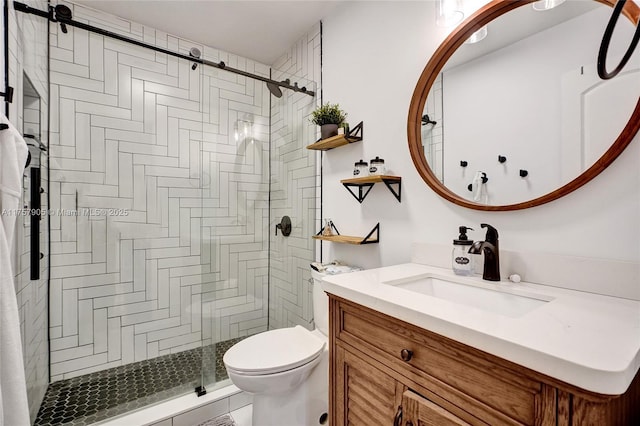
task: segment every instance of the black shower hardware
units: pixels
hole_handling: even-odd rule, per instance
[[[72,19],[72,13],[69,7],[61,4],[57,4],[54,9],[54,21],[60,22],[60,27],[62,32],[66,34],[68,31],[65,22]]]
[[[278,98],[282,97],[282,93],[283,94],[279,86],[276,84],[269,82],[267,82],[266,85],[271,94]]]
[[[527,176],[528,176],[528,171],[523,169],[520,169],[519,172],[519,176],[523,178]]]
[[[271,83],[271,85],[281,87],[306,94],[310,96],[315,96],[315,92],[305,88],[307,87],[300,88],[297,84],[293,85],[287,83],[281,82],[245,71],[227,66],[223,61],[217,62],[210,61],[202,58],[198,58],[159,47],[155,46],[106,30],[97,27],[73,20],[71,16],[71,11],[65,5],[59,5],[54,8],[50,6],[48,12],[31,7],[23,3],[14,1],[14,10],[21,12],[31,14],[46,18],[53,22],[58,22],[62,25],[71,26],[101,35],[146,48],[175,57],[187,60],[195,63],[209,66],[220,69],[267,83]],[[68,15],[63,8],[68,9]]]
[[[200,58],[201,54],[201,51],[196,47],[192,47],[189,52],[189,55],[195,58]],[[192,70],[195,70],[197,67],[198,63],[196,62],[195,61],[192,65]]]
[[[485,172],[482,172],[482,183],[485,184],[488,182],[488,178]],[[473,191],[473,187],[472,184],[469,184],[467,187],[467,188],[469,191]]]
[[[423,126],[430,126],[430,128],[432,128],[438,123],[435,121],[431,120],[428,114],[424,114],[421,119],[422,125]]]
[[[12,103],[13,98],[13,94],[14,90],[13,87],[7,86],[6,91],[4,92],[0,92],[0,96],[4,97],[5,98],[5,102],[10,103]]]
[[[468,166],[468,162],[466,161],[460,161],[460,166],[463,167],[463,168]]]
[[[622,70],[632,55],[640,40],[640,22],[636,24],[636,28],[630,44],[627,50],[617,66],[610,73],[606,69],[606,63],[607,55],[612,36],[618,19],[621,14],[627,0],[618,0],[615,6],[602,38],[601,44],[599,49],[597,61],[597,71],[601,79],[606,80],[613,78]]]
[[[292,229],[292,225],[290,217],[285,215],[286,216],[283,216],[280,223],[276,224],[275,230],[275,234],[277,237],[278,233],[278,229],[280,229],[282,233],[282,235],[286,237],[290,235]]]
[[[42,258],[40,250],[40,221],[42,217],[41,206],[41,194],[45,193],[41,185],[41,165],[40,160],[42,152],[47,150],[45,146],[36,135],[24,134],[23,136],[27,141],[28,150],[27,167],[29,167],[30,185],[30,203],[29,207],[30,225],[30,280],[38,280],[40,277],[40,261]]]
[[[40,277],[40,231],[41,209],[41,171],[39,165],[35,165],[30,168],[30,224],[30,280],[38,280]]]
[[[501,162],[501,164],[506,162],[507,158],[505,156],[499,155],[498,156],[498,160],[500,164]]]

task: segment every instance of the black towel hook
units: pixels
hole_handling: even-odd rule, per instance
[[[600,47],[597,60],[597,71],[599,76],[604,80],[610,79],[616,76],[624,67],[633,53],[640,39],[640,22],[636,25],[636,29],[628,49],[615,69],[611,72],[607,72],[606,67],[606,60],[609,47],[613,33],[619,17],[625,5],[626,0],[618,0],[605,30]]]

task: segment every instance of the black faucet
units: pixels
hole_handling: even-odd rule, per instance
[[[472,254],[479,254],[483,251],[484,257],[483,279],[491,281],[500,281],[499,248],[498,232],[492,225],[482,223],[481,227],[487,229],[485,241],[475,241],[470,248],[468,252]]]

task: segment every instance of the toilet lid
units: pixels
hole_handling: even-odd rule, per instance
[[[305,364],[319,356],[325,346],[325,342],[314,335],[306,329],[300,326],[273,330],[254,335],[243,340],[234,345],[225,353],[223,360],[226,367],[240,373],[259,375],[271,374],[292,369]]]

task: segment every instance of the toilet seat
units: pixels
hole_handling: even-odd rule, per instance
[[[266,375],[278,373],[293,369],[308,363],[321,355],[326,343],[301,326],[273,330],[257,334],[241,341],[236,344],[225,353],[223,360],[227,369],[243,375]]]

